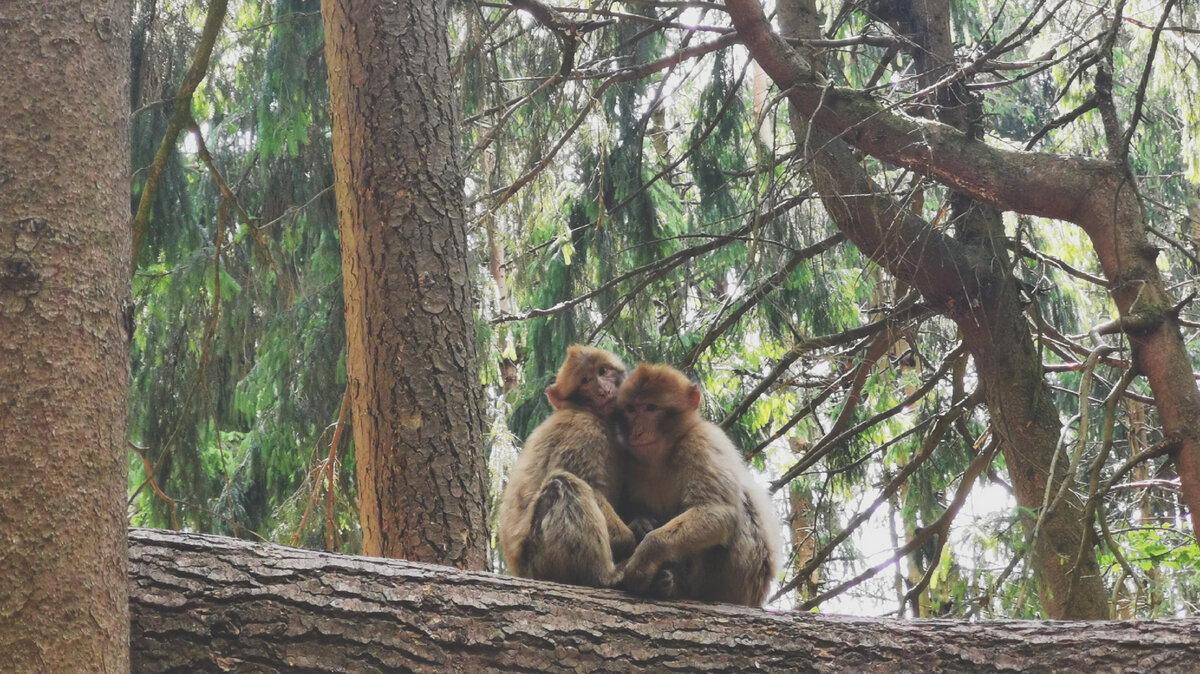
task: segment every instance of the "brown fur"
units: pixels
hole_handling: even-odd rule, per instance
[[[531,433],[511,473],[500,507],[500,544],[509,570],[515,575],[605,588],[620,580],[613,561],[627,556],[634,546],[633,534],[612,507],[622,492],[623,458],[615,440],[611,416],[615,409],[616,392],[625,375],[625,366],[615,355],[600,349],[576,345],[571,346],[554,384],[545,391],[556,411]]]
[[[665,365],[640,365],[625,379],[617,399],[630,425],[630,463],[625,481],[631,509],[664,524],[651,532],[640,543],[625,566],[623,585],[635,593],[757,606],[764,602],[779,565],[779,524],[765,490],[755,482],[734,445],[720,428],[702,419],[699,414],[700,390],[677,370]]]

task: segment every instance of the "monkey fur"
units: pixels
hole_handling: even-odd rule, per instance
[[[635,545],[633,534],[612,508],[622,494],[623,456],[616,439],[616,394],[627,368],[615,355],[597,348],[573,345],[546,395],[556,411],[530,434],[511,474],[500,505],[499,535],[502,552],[511,572],[519,576],[597,587],[611,587],[622,577],[613,562],[627,556]]]
[[[670,366],[641,364],[625,379],[617,396],[628,426],[629,464],[626,475],[626,492],[630,510],[663,525],[647,533],[625,565],[622,585],[633,593],[652,596],[762,606],[779,566],[779,525],[766,491],[756,483],[734,445],[719,427],[699,417],[700,390],[680,372]]]

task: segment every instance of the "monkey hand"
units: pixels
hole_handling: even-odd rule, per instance
[[[661,547],[654,537],[647,537],[637,548],[625,564],[622,585],[625,589],[635,594],[644,595],[650,593],[651,588],[662,565],[658,558]]]
[[[658,527],[658,522],[654,518],[647,516],[638,516],[631,519],[628,525],[634,536],[635,541],[640,542],[652,531]]]
[[[671,599],[684,598],[686,593],[684,582],[684,568],[678,563],[669,563],[663,565],[654,576],[646,594],[651,597],[658,599]]]

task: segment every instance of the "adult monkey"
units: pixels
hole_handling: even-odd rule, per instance
[[[699,416],[700,392],[681,372],[667,365],[640,364],[619,389],[618,401],[628,421],[630,461],[626,479],[626,492],[631,510],[664,524],[646,535],[625,565],[623,585],[632,592],[666,598],[679,598],[762,606],[779,565],[779,524],[765,490],[755,482],[736,448],[722,430]]]
[[[571,345],[553,384],[545,392],[555,412],[531,433],[510,475],[500,506],[500,544],[508,567],[514,575],[596,587],[609,587],[621,578],[613,560],[625,558],[636,544],[632,533],[611,505],[621,496],[624,457],[616,438],[616,394],[627,372],[623,362],[610,352],[591,347]]]

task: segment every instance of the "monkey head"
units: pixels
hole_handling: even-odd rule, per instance
[[[672,366],[658,364],[639,364],[618,391],[618,403],[629,425],[629,445],[633,454],[641,458],[656,458],[664,456],[673,448],[680,437],[699,421],[700,389]]]
[[[622,361],[609,351],[581,345],[573,345],[568,348],[567,355],[558,373],[554,384],[546,389],[546,395],[555,410],[570,407],[587,409],[606,417],[616,409],[617,392],[625,377],[626,369]]]

